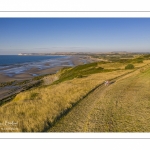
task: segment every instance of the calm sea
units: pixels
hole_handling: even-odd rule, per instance
[[[0,55],[0,73],[10,76],[14,76],[14,75],[23,73],[33,68],[39,69],[39,70],[51,68],[57,66],[73,66],[73,64],[70,58],[72,56],[28,56],[10,55]]]
[[[11,55],[0,55],[0,66],[9,65],[18,64],[25,63],[34,62],[38,62],[46,60],[58,59],[62,58],[66,58],[66,56],[27,56]]]

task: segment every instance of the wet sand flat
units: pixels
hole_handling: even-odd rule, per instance
[[[34,67],[30,69],[23,72],[24,73],[14,74],[13,76],[9,76],[4,73],[0,73],[0,83],[5,82],[7,82],[17,80],[26,80],[31,79],[35,76],[43,75],[48,74],[54,74],[58,71],[64,67],[69,66],[69,64],[68,65],[67,60],[69,61],[72,62],[72,66],[76,66],[82,64],[84,64],[85,61],[89,62],[91,60],[87,57],[83,56],[70,56],[72,57],[68,57],[66,60],[66,62],[62,62],[62,63],[55,66],[55,65],[49,68],[41,69],[36,68]]]

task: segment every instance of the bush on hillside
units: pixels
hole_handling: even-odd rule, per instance
[[[143,63],[143,60],[137,60],[137,63]]]
[[[137,61],[137,63],[143,63],[143,59],[142,58],[138,58]]]
[[[134,69],[134,65],[132,64],[127,64],[129,65],[125,66],[125,69]]]

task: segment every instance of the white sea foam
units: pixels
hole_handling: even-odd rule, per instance
[[[70,56],[67,57],[58,59],[52,59],[36,62],[25,63],[12,65],[6,66],[0,66],[0,73],[3,73],[9,76],[14,76],[14,75],[23,73],[33,68],[35,68],[41,70],[51,68],[58,66],[73,66],[73,64],[70,58]]]

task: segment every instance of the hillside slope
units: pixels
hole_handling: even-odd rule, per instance
[[[149,89],[149,84],[144,84],[144,82],[148,80],[149,74],[146,77],[146,70],[149,66],[150,61],[148,59],[142,63],[134,63],[135,69],[124,69],[127,63],[109,62],[98,62],[89,64],[81,65],[75,67],[69,68],[65,68],[56,74],[52,80],[50,80],[52,76],[47,76],[43,78],[44,85],[27,90],[18,94],[10,101],[1,105],[0,110],[0,121],[1,125],[0,132],[39,132],[54,131],[59,132],[63,131],[74,132],[78,131],[82,132],[93,131],[120,131],[125,126],[116,125],[116,115],[120,113],[120,115],[123,109],[125,112],[118,120],[124,123],[122,117],[126,116],[126,105],[120,105],[122,99],[122,95],[126,90],[124,101],[129,100],[129,94],[128,85],[130,88],[133,82],[133,87],[137,82],[139,88],[137,92],[144,93],[145,89]],[[107,87],[103,84],[105,80],[110,80],[114,83]],[[16,122],[16,129],[10,124],[5,125],[5,121],[12,122]],[[137,77],[141,78],[139,83],[136,79]],[[122,89],[124,90],[118,94],[118,91]],[[134,87],[129,90],[134,91]],[[136,112],[139,110],[135,108]],[[118,100],[115,100],[117,96]],[[136,104],[136,101],[132,103]],[[100,128],[99,125],[103,125]],[[68,119],[64,119],[68,117]],[[101,120],[102,122],[98,122]]]
[[[65,116],[52,127],[48,132],[150,132],[150,91],[149,93],[150,87],[150,69],[144,69],[146,70],[141,70],[125,76],[119,79],[114,83],[108,86],[109,87],[102,86],[92,92],[89,96],[85,98],[76,106]]]

